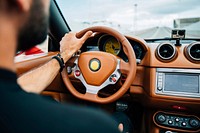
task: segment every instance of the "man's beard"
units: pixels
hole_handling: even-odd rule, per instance
[[[40,1],[42,0],[34,0],[32,4],[32,5],[28,18],[26,22],[22,27],[20,30],[18,38],[18,46],[17,51],[24,51],[29,49],[36,45],[41,43],[45,40],[47,36],[48,26],[48,16],[49,15],[45,14],[43,3]]]

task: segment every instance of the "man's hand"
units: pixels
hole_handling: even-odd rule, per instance
[[[25,91],[29,92],[38,93],[38,94],[40,93],[51,83],[58,73],[60,68],[60,66],[57,60],[54,59],[39,67],[38,68],[28,72],[18,78],[18,83]],[[70,33],[65,35],[60,43],[60,53],[65,62],[67,62],[67,60],[71,58],[71,57],[76,51],[80,49],[82,45],[93,33],[90,31],[88,31],[82,38],[78,38],[76,37],[76,33]]]
[[[93,33],[92,31],[89,31],[85,33],[81,38],[77,38],[76,35],[76,33],[71,32],[67,34],[65,34],[65,35],[62,39],[60,43],[60,51],[62,56],[64,60],[65,63],[68,59],[65,58],[65,57],[70,55],[70,57],[77,51],[80,49],[83,44]]]

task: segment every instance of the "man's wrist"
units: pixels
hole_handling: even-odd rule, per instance
[[[70,59],[73,54],[71,51],[67,50],[68,51],[61,52],[60,54],[63,59],[65,63],[69,60],[69,57]]]
[[[58,53],[57,55],[52,57],[52,59],[56,59],[58,62],[60,66],[60,68],[59,72],[63,72],[62,71],[65,67],[65,63],[61,55]]]

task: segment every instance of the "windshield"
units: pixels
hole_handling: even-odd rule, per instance
[[[107,26],[113,28],[126,35],[137,36],[147,39],[166,38],[170,38],[172,29],[186,29],[186,38],[200,38],[200,0],[56,0],[62,12],[72,31],[79,31],[87,27],[96,26]]]

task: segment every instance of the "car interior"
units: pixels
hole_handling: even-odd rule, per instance
[[[180,30],[176,29],[171,31],[171,38],[157,39],[146,39],[133,36],[125,35],[112,28],[104,26],[93,26],[82,30],[77,33],[78,38],[88,31],[93,31],[93,36],[88,39],[83,45],[81,49],[67,62],[64,70],[58,74],[51,84],[40,94],[42,95],[49,96],[62,103],[71,103],[83,106],[87,106],[101,109],[113,116],[119,123],[123,124],[124,128],[127,132],[138,133],[181,133],[185,132],[192,133],[196,133],[200,132],[200,47],[200,38],[185,38],[185,30]],[[18,76],[47,62],[59,52],[59,43],[63,36],[71,31],[70,27],[63,15],[56,1],[57,0],[51,0],[50,13],[50,21],[48,39],[48,49],[46,53],[39,54],[30,58],[19,60],[16,61],[17,71]]]

